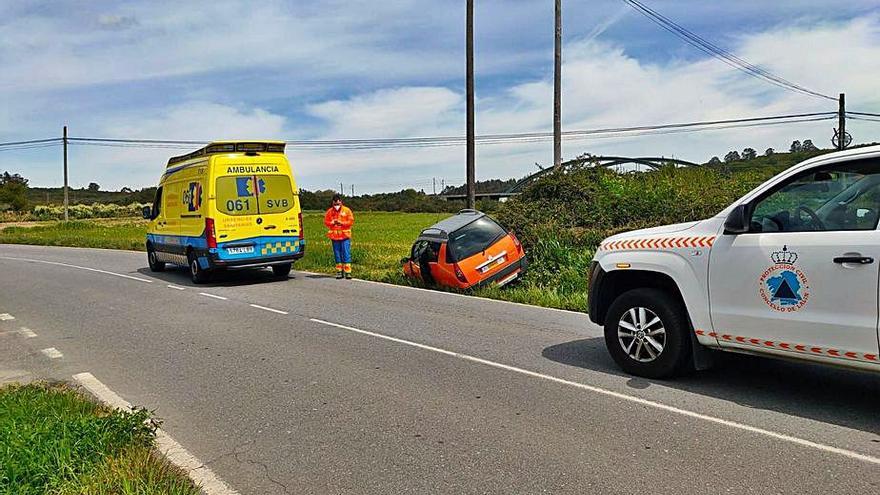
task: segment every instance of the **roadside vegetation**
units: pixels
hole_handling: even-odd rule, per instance
[[[183,473],[171,465],[153,449],[157,423],[145,409],[128,412],[111,410],[92,401],[68,386],[59,384],[26,384],[0,386],[0,493],[24,495],[36,494],[81,495],[127,495],[160,493],[171,495],[195,495],[200,492]]]

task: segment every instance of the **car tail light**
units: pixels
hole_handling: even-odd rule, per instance
[[[457,279],[462,283],[466,284],[469,282],[468,281],[463,272],[457,263],[453,263],[454,269],[454,271]]]
[[[303,217],[302,212],[299,212],[298,216],[299,226],[299,235],[301,239],[304,238],[304,230]]]
[[[513,231],[512,232],[511,230],[510,235],[516,247],[518,252],[521,254],[523,253],[523,248],[521,243]]]
[[[217,248],[217,244],[215,226],[214,219],[210,218],[205,218],[205,229],[207,244],[208,248]]]

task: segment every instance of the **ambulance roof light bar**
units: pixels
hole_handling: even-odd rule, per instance
[[[203,148],[187,154],[173,157],[168,160],[167,166],[171,166],[186,161],[196,158],[213,154],[234,153],[257,153],[261,152],[272,153],[284,153],[286,144],[287,143],[275,141],[257,142],[252,141],[240,142],[233,141],[229,142],[212,142]]]

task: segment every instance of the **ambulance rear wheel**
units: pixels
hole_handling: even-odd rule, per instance
[[[156,253],[152,246],[147,246],[148,261],[149,267],[152,272],[159,272],[164,271],[165,267],[165,262],[159,261]]]
[[[686,311],[681,302],[666,292],[656,289],[642,288],[628,291],[620,295],[612,304],[607,313],[604,328],[606,347],[614,360],[626,373],[649,378],[668,378],[685,372],[690,362],[690,325]]]
[[[201,268],[197,257],[191,252],[188,256],[189,269],[191,277],[192,282],[196,284],[200,284],[206,282],[208,278],[208,274],[205,270]]]
[[[292,263],[284,263],[286,264],[274,265],[271,267],[274,275],[280,278],[288,278],[292,268]]]

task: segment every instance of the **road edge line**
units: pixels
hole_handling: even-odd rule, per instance
[[[184,471],[187,475],[199,488],[205,495],[241,495],[231,488],[207,466],[197,458],[191,454],[168,434],[160,429],[156,430],[156,448],[170,463]],[[117,394],[90,373],[84,372],[72,376],[76,381],[102,402],[114,408],[128,411],[132,409],[131,404]]]
[[[752,433],[825,452],[880,466],[880,458],[850,450],[821,443],[717,417],[610,390],[553,376],[465,354],[378,333],[314,318],[309,318],[312,322],[386,340],[488,366],[588,391],[598,394],[700,420]]]

